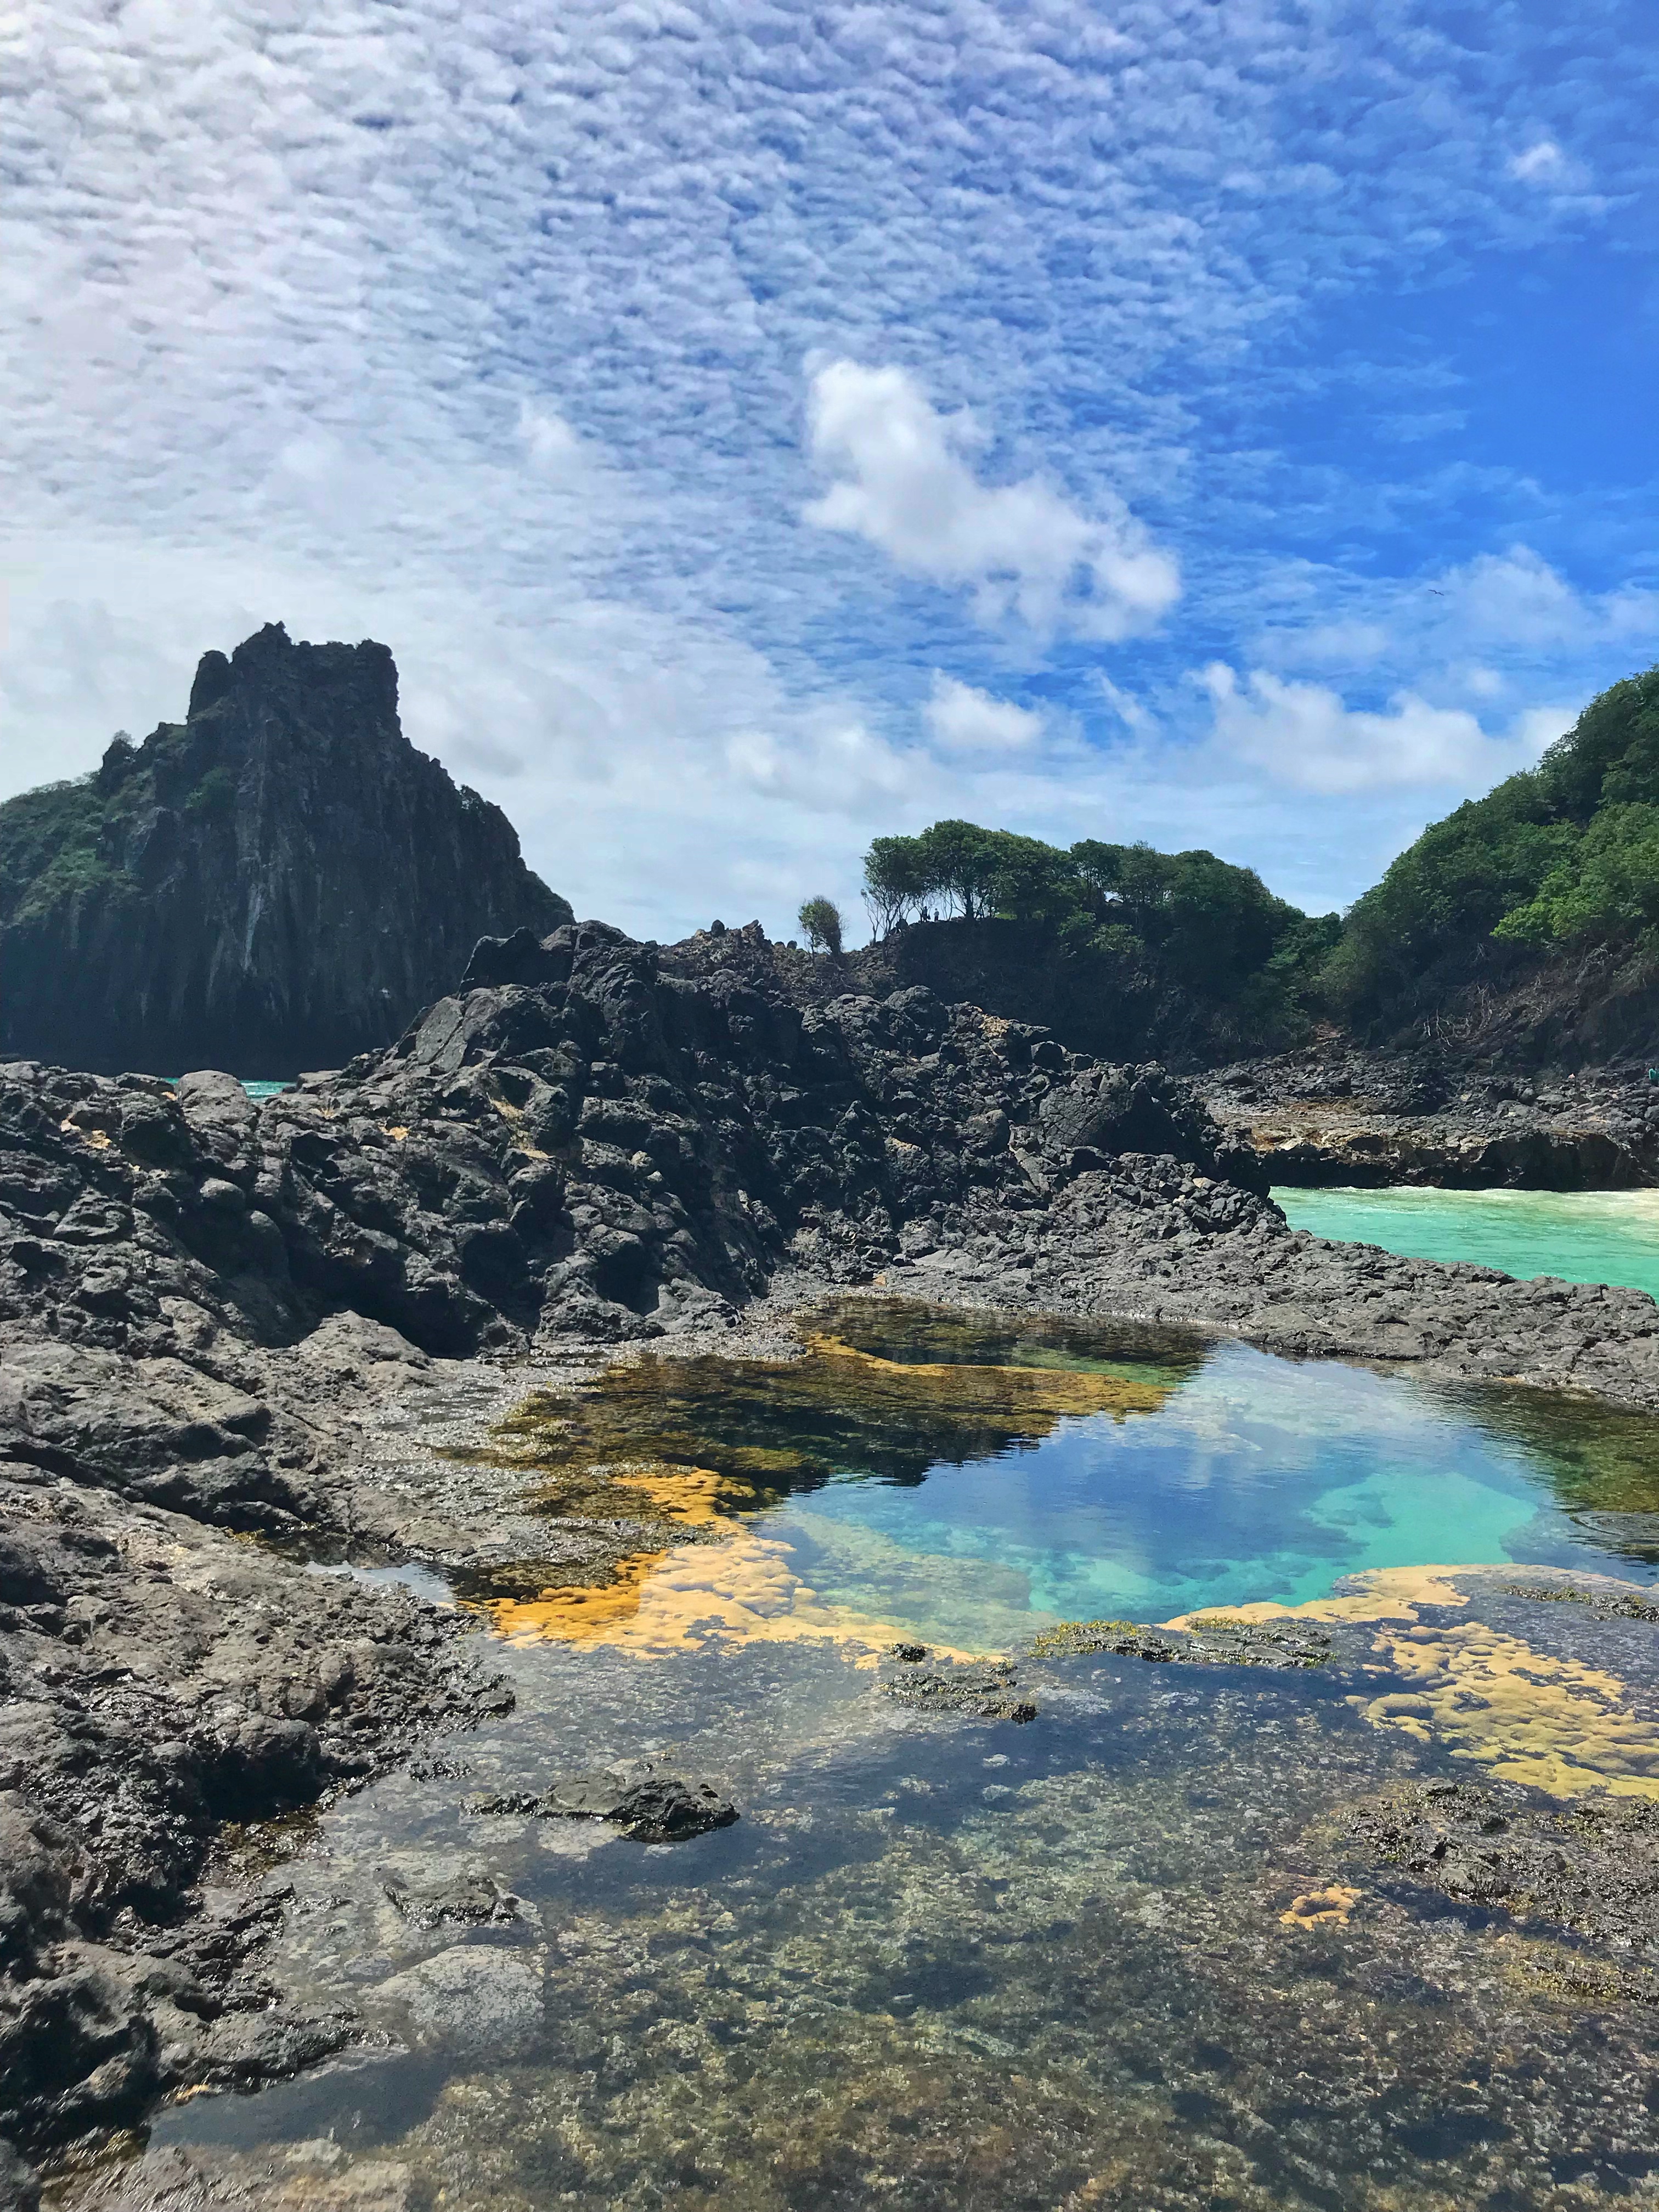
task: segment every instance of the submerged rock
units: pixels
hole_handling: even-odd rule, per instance
[[[535,2046],[544,2032],[544,1954],[486,1945],[459,1945],[445,1950],[381,1984],[375,1995],[406,2014],[419,2041],[465,2057],[496,2063],[523,2056]]]
[[[590,1819],[607,1822],[633,1840],[658,1843],[684,1840],[731,1825],[740,1817],[737,1808],[708,1783],[689,1783],[678,1777],[651,1775],[633,1779],[612,1772],[570,1777],[538,1793],[480,1794],[467,1800],[467,1810],[482,1816],[508,1814],[541,1818]]]

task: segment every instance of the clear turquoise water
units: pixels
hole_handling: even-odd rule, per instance
[[[1496,1190],[1465,1192],[1414,1188],[1308,1189],[1279,1187],[1273,1194],[1293,1226],[1325,1238],[1375,1244],[1402,1256],[1480,1264],[1522,1278],[1551,1275],[1570,1281],[1628,1285],[1659,1297],[1659,1191],[1565,1193]]]
[[[778,1547],[780,1565],[818,1601],[958,1649],[1010,1649],[1059,1619],[1152,1620],[1256,1601],[1302,1603],[1361,1570],[1426,1564],[1536,1564],[1601,1570],[1645,1583],[1659,1576],[1659,1423],[1528,1392],[1450,1392],[1335,1363],[1296,1363],[1228,1342],[1176,1364],[1144,1363],[1140,1371],[1166,1393],[1154,1411],[1070,1415],[1019,1431],[1007,1424],[963,1441],[944,1430],[937,1400],[858,1418],[854,1375],[839,1428],[811,1414],[815,1469],[742,1521]],[[710,1362],[690,1460],[720,1468],[732,1445],[798,1444],[805,1419],[798,1405],[780,1405],[769,1431],[764,1396]],[[709,1553],[710,1590],[721,1587],[722,1560]]]
[[[880,1615],[932,1639],[1002,1648],[1054,1619],[1165,1619],[1182,1612],[1261,1600],[1302,1603],[1358,1570],[1416,1564],[1576,1564],[1650,1582],[1659,1569],[1630,1556],[1599,1514],[1592,1528],[1576,1517],[1584,1501],[1566,1491],[1551,1438],[1517,1437],[1403,1380],[1338,1365],[1297,1364],[1231,1345],[1221,1348],[1152,1415],[1066,1419],[1038,1445],[960,1465],[936,1465],[919,1484],[893,1484],[850,1469],[838,1482],[760,1516],[764,1533],[793,1547],[793,1565],[823,1599]]]
[[[682,1590],[745,1591],[761,1631],[607,1650],[599,1638],[504,1644],[513,1710],[328,1808],[282,1869],[295,1900],[263,1966],[310,2007],[357,2006],[368,2033],[339,2063],[246,2096],[195,2096],[160,2116],[151,2139],[225,2177],[212,2203],[600,2212],[1393,2212],[1427,2206],[1516,2212],[1572,2203],[1612,2201],[1659,2165],[1650,2008],[1607,2002],[1620,1964],[1530,1925],[1523,1972],[1504,1964],[1484,1911],[1471,1923],[1352,1849],[1355,1803],[1458,1768],[1439,1740],[1369,1724],[1362,1708],[1398,1674],[1155,1667],[1103,1654],[1018,1666],[1030,1721],[894,1707],[831,1641],[766,1635],[803,1595],[960,1649],[1013,1650],[1053,1618],[1152,1618],[1255,1598],[1306,1599],[1359,1567],[1516,1560],[1656,1577],[1641,1549],[1659,1495],[1654,1422],[1535,1393],[1441,1394],[1407,1378],[1255,1352],[867,1304],[837,1316],[842,1337],[890,1364],[641,1363],[590,1418],[614,1451],[631,1419],[659,1468],[769,1469],[771,1498],[660,1565]],[[474,1816],[467,1799],[641,1755],[713,1781],[742,1811],[736,1824],[687,1843],[642,1848],[590,1824]],[[1031,1387],[952,1390],[941,1366],[1091,1370],[1146,1382],[1137,1412],[1045,1415]],[[405,1919],[387,1882],[488,1878],[522,1917],[473,1927]],[[1351,1881],[1352,1923],[1292,1930],[1286,1912]],[[1552,1605],[1547,1633],[1580,1633],[1577,1609]],[[1583,2027],[1560,1991],[1593,1990]]]

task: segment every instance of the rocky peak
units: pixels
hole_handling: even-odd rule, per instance
[[[99,1070],[138,1067],[166,1072],[208,1061],[264,1075],[337,1061],[394,1038],[416,1011],[455,985],[479,936],[526,927],[543,934],[569,919],[570,908],[526,867],[507,817],[413,747],[400,729],[396,663],[384,644],[296,643],[274,623],[225,653],[202,656],[184,723],[162,723],[139,745],[119,734],[90,778],[22,794],[0,809],[0,1050]]]

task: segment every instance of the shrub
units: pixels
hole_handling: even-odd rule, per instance
[[[813,951],[824,951],[837,957],[842,954],[843,927],[841,913],[834,902],[826,896],[817,896],[805,900],[799,909],[798,925]]]

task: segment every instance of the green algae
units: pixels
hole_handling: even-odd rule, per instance
[[[1207,1341],[1192,1332],[1148,1323],[1113,1321],[1091,1322],[1056,1316],[936,1306],[902,1297],[849,1297],[838,1300],[820,1316],[820,1326],[856,1349],[895,1364],[1050,1369],[1091,1373],[1176,1388],[1198,1372],[1210,1351]]]
[[[542,1510],[562,1515],[615,1516],[700,1523],[821,1488],[852,1472],[891,1484],[918,1486],[934,1468],[990,1459],[1042,1443],[1064,1418],[1104,1413],[1119,1419],[1156,1413],[1202,1357],[1138,1371],[1123,1356],[1123,1333],[978,1316],[868,1301],[830,1308],[806,1323],[801,1355],[790,1359],[666,1358],[649,1355],[609,1369],[586,1391],[534,1392],[495,1427],[485,1447],[454,1448],[453,1456],[538,1474]],[[889,1356],[899,1346],[927,1358]]]
[[[1447,1393],[1448,1402],[1466,1412],[1494,1441],[1518,1447],[1545,1477],[1564,1510],[1659,1516],[1659,1423],[1646,1411],[1613,1406],[1586,1397],[1511,1389],[1483,1389]]]

